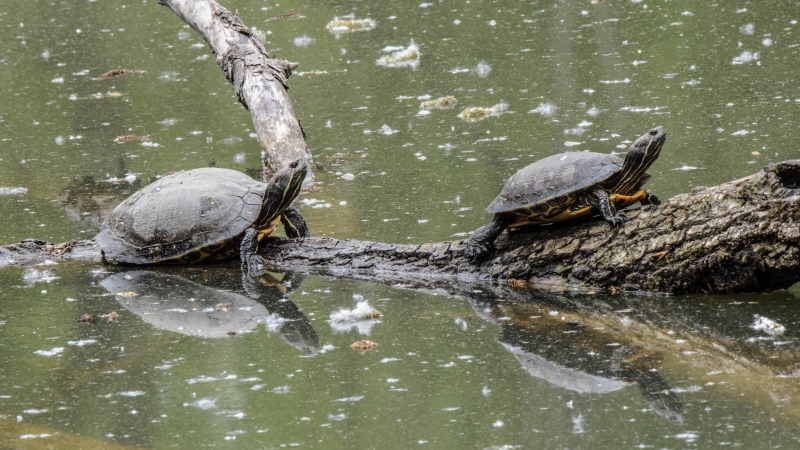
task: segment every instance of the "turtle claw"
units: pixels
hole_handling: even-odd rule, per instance
[[[464,256],[472,263],[479,263],[487,258],[489,254],[493,251],[493,247],[491,244],[479,243],[468,243],[468,244],[464,251]]]
[[[620,214],[618,213],[617,215],[607,218],[608,223],[613,227],[616,228],[624,224],[624,217]]]
[[[644,193],[645,193],[644,197],[639,201],[643,205],[661,205],[662,203],[660,199],[654,194],[650,191],[645,189]]]

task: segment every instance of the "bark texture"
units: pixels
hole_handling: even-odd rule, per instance
[[[203,36],[216,58],[216,62],[232,86],[238,100],[251,114],[261,148],[262,165],[266,177],[301,157],[312,163],[312,157],[306,144],[302,128],[295,116],[292,103],[287,93],[289,76],[296,65],[283,59],[269,57],[260,39],[243,23],[239,17],[212,0],[158,0],[159,4],[167,6],[180,18]],[[307,185],[314,181],[311,172],[306,181]]]
[[[260,250],[275,269],[293,269],[333,275],[352,273],[377,278],[401,275],[422,278],[453,278],[465,280],[523,280],[538,285],[571,285],[608,288],[614,290],[675,293],[698,292],[714,293],[756,291],[785,288],[800,280],[800,196],[800,159],[768,165],[756,174],[712,188],[697,188],[693,193],[679,195],[660,206],[650,206],[626,212],[627,219],[623,226],[613,229],[600,219],[564,223],[557,226],[529,227],[501,236],[491,259],[479,265],[470,264],[463,256],[463,241],[415,245],[397,245],[348,240],[308,239],[297,241],[273,239]]]
[[[528,227],[500,236],[491,259],[479,265],[470,264],[463,256],[464,241],[405,245],[324,238],[289,239],[269,237],[258,250],[267,260],[272,271],[296,271],[381,281],[440,280],[525,282],[544,287],[572,286],[628,291],[673,293],[725,293],[781,289],[800,281],[800,159],[770,165],[753,175],[711,188],[698,188],[692,193],[675,196],[664,204],[625,212],[627,219],[623,226],[613,229],[599,217],[551,226]],[[55,245],[43,241],[27,240],[21,243],[0,247],[0,266],[34,264],[46,259],[100,261],[99,247],[92,241],[76,241]]]

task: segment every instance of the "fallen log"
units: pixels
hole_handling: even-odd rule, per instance
[[[268,260],[270,270],[303,272],[372,280],[449,279],[468,281],[500,281],[548,287],[563,286],[638,292],[684,293],[725,293],[785,289],[800,280],[800,160],[790,160],[767,166],[756,174],[711,188],[696,188],[692,193],[677,195],[661,205],[626,211],[626,223],[615,230],[600,218],[523,228],[501,235],[491,259],[479,265],[472,264],[463,257],[464,241],[417,244],[397,244],[324,238],[288,239],[269,236],[258,251]],[[0,247],[0,266],[34,264],[46,259],[101,261],[99,247],[92,241],[73,241],[57,245],[27,239],[21,243]]]
[[[297,64],[278,58],[269,57],[261,40],[243,23],[239,17],[212,0],[205,1],[187,0],[159,0],[158,4],[165,5],[203,37],[216,57],[217,64],[231,84],[239,102],[250,112],[261,148],[261,158],[266,180],[273,173],[301,157],[312,163],[312,157],[306,144],[303,130],[295,116],[292,102],[287,93],[289,76]],[[313,174],[308,174],[306,184],[313,183]]]

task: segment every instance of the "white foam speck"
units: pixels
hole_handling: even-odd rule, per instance
[[[411,67],[414,71],[419,66],[421,54],[417,45],[411,40],[408,47],[401,47],[396,50],[391,50],[391,53],[383,56],[376,61],[376,64],[383,67],[392,68],[398,68]],[[383,51],[386,52],[386,47]]]
[[[315,42],[317,40],[306,35],[302,35],[304,36],[296,37],[293,41],[294,45],[298,47],[306,47]]]
[[[38,350],[33,353],[42,356],[53,356],[63,352],[65,348],[63,347],[55,347],[50,350]]]
[[[0,195],[15,195],[26,194],[28,190],[28,188],[22,187],[0,187]]]
[[[530,113],[536,113],[540,114],[545,117],[552,117],[555,113],[558,108],[555,104],[547,102],[548,103],[541,103],[534,109],[527,112]]]
[[[731,62],[732,65],[740,65],[751,62],[759,60],[759,53],[757,52],[744,51],[738,56],[733,58]]]
[[[87,340],[69,341],[66,343],[69,345],[81,347],[92,344],[97,342],[97,340],[91,339],[85,339]]]
[[[492,70],[490,66],[485,61],[481,60],[475,67],[471,69],[471,72],[484,79]]]
[[[337,399],[332,401],[335,402],[356,402],[361,400],[366,396],[362,395],[359,395],[361,396],[355,396]]]
[[[135,390],[131,391],[127,391],[117,392],[117,395],[127,397],[133,397],[142,396],[146,394],[146,392],[138,390]]]
[[[755,320],[751,326],[754,330],[761,331],[771,335],[778,335],[784,333],[786,329],[784,326],[766,317],[755,314],[754,316]]]
[[[192,403],[184,403],[183,406],[192,406],[202,410],[206,410],[216,408],[216,403],[217,398],[204,398],[196,401]]]

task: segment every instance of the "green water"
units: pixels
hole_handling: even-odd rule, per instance
[[[236,264],[165,270],[152,283],[162,290],[111,283],[126,276],[99,265],[60,264],[0,272],[0,448],[178,447],[275,448],[294,446],[320,448],[791,448],[798,445],[798,309],[794,291],[734,296],[636,297],[536,293],[502,287],[388,285],[309,277],[285,298],[276,287],[243,287]],[[396,242],[442,241],[462,237],[490,219],[483,211],[512,172],[537,159],[567,150],[620,151],[653,126],[663,125],[669,134],[648,186],[663,198],[747,175],[772,162],[799,157],[795,123],[800,117],[798,7],[777,1],[700,3],[688,1],[470,2],[227,2],[247,24],[266,31],[269,52],[301,64],[290,80],[290,92],[319,170],[319,187],[297,203],[314,235]],[[212,164],[254,173],[260,160],[250,115],[238,103],[201,37],[156,2],[28,2],[0,6],[0,208],[3,212],[0,245],[32,237],[58,242],[94,236],[101,220],[122,199],[160,174]],[[338,309],[352,310],[363,296],[383,317],[351,327],[330,321]],[[336,36],[324,28],[332,19],[350,14],[378,22],[373,30]],[[386,47],[407,46],[417,44],[419,60],[414,68],[377,65]],[[211,322],[178,325],[155,320],[213,307],[232,298],[230,310],[200,314]],[[505,112],[471,124],[457,117],[462,108],[506,104]],[[457,107],[420,114],[420,102],[453,95]],[[786,327],[777,337],[751,328],[756,313]],[[117,67],[146,71],[101,81],[90,79]],[[380,344],[368,352],[352,351],[350,344],[365,338]],[[148,141],[114,142],[121,135],[149,136]],[[101,315],[119,311],[118,322],[109,326]],[[95,323],[76,323],[82,313],[96,316]],[[265,21],[296,10],[302,17]],[[237,332],[208,338],[209,329]],[[246,311],[244,322],[225,321]]]

